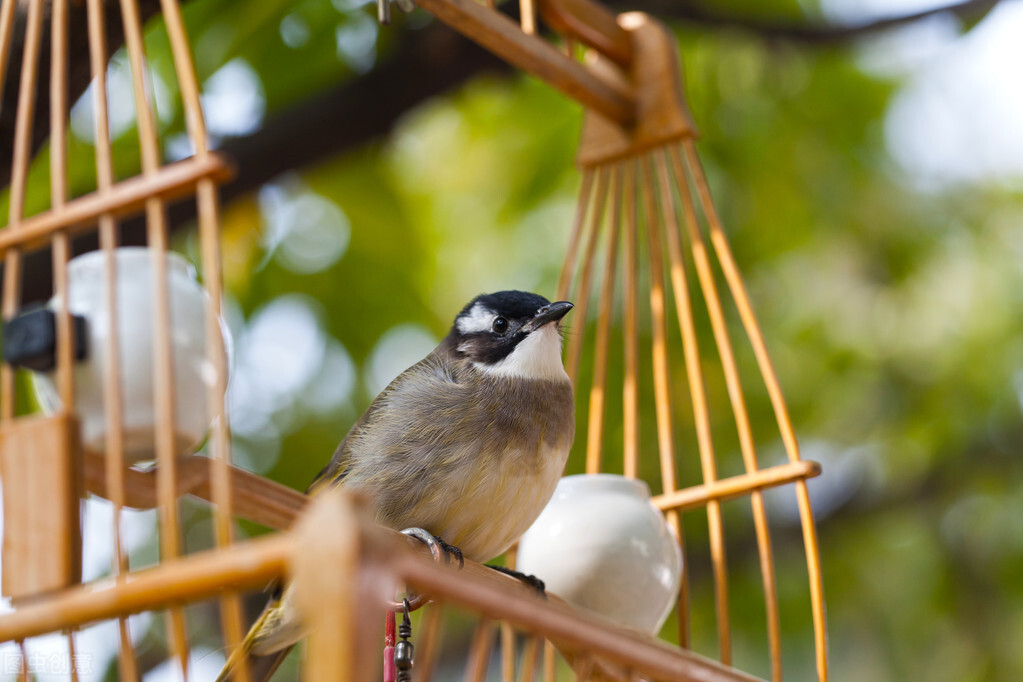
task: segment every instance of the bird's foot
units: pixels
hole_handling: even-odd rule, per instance
[[[491,569],[517,579],[536,590],[539,596],[546,599],[546,591],[544,581],[531,574],[527,574],[502,566],[486,565]]]
[[[458,562],[459,568],[464,568],[464,558],[463,553],[460,548],[456,547],[445,542],[439,536],[434,536],[434,538],[440,545],[442,549],[446,554],[446,557],[454,556]]]
[[[443,554],[445,564],[450,563],[450,559],[452,555],[458,560],[459,568],[464,567],[464,557],[462,552],[459,548],[445,542],[441,538],[430,533],[424,529],[416,527],[401,530],[403,534],[413,537],[422,542],[429,548],[434,559],[439,562]]]

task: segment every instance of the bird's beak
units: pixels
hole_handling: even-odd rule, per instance
[[[526,324],[527,331],[531,332],[549,323],[557,321],[564,317],[574,307],[573,303],[566,301],[558,301],[542,307],[537,312],[533,319]]]

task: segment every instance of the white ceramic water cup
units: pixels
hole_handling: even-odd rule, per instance
[[[652,634],[657,633],[672,609],[680,588],[682,558],[678,541],[659,510],[651,503],[649,487],[643,481],[610,474],[571,475],[561,479],[550,502],[519,542],[516,567],[521,572],[534,575],[544,581],[548,590],[574,605],[594,611],[620,624]]]
[[[123,423],[124,456],[127,463],[155,458],[156,431],[153,290],[154,251],[144,247],[122,247],[115,250],[117,335]],[[194,269],[180,254],[165,253],[170,309],[170,345],[173,361],[175,453],[190,454],[202,443],[210,423],[207,407],[209,386],[215,379],[215,369],[206,354],[205,309],[207,295],[197,279]],[[87,358],[75,365],[75,412],[80,422],[82,443],[86,449],[104,452],[108,441],[104,378],[110,361],[107,342],[112,332],[107,293],[107,254],[97,250],[74,258],[67,264],[69,311],[87,319]],[[35,375],[37,394],[46,412],[53,412],[61,407],[52,373]],[[226,344],[230,343],[222,323],[219,327]]]

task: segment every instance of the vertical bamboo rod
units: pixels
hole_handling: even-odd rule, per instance
[[[118,239],[116,223],[110,213],[99,217],[100,248],[105,252],[106,296],[110,331],[105,342],[105,355],[111,360],[106,363],[103,380],[104,411],[106,416],[105,461],[107,488],[113,507],[113,544],[112,571],[116,580],[123,581],[128,570],[128,558],[124,552],[121,529],[122,511],[126,495],[124,478],[123,407],[120,371],[120,344],[117,332],[119,313],[117,304],[115,251]],[[113,182],[113,172],[106,97],[106,41],[102,0],[87,0],[87,14],[91,70],[92,74],[97,192],[102,193],[109,192]],[[122,682],[129,682],[139,679],[127,618],[121,617],[118,622],[119,630],[119,675]]]
[[[66,130],[68,59],[68,11],[67,0],[53,0],[51,7],[50,145],[51,210],[59,210],[67,201],[67,163]],[[58,301],[56,315],[56,370],[58,390],[64,410],[70,412],[74,411],[74,357],[75,337],[69,308],[66,266],[70,256],[69,238],[64,231],[58,231],[51,241],[52,264],[55,295]],[[65,632],[68,650],[70,679],[74,682],[78,680],[73,629]]]
[[[66,134],[68,48],[68,13],[67,0],[52,0],[50,104],[50,153],[51,209],[60,209],[67,201],[67,147]],[[66,232],[60,230],[53,237],[51,246],[55,296],[58,300],[56,327],[56,350],[57,384],[64,410],[73,411],[74,393],[73,371],[75,342],[68,303],[66,265],[70,255],[70,244]]]
[[[4,319],[9,319],[16,313],[19,302],[21,271],[21,263],[20,254],[17,249],[10,249],[5,258],[3,292],[1,308]],[[13,419],[15,412],[15,373],[13,368],[4,362],[0,367],[0,422],[5,422]],[[9,224],[7,229],[16,229],[13,224]]]
[[[231,456],[230,428],[226,405],[228,374],[227,355],[221,331],[222,274],[219,235],[219,206],[216,188],[212,181],[204,180],[199,183],[197,201],[204,281],[207,292],[205,321],[207,358],[214,370],[214,379],[207,394],[207,403],[212,425],[211,491],[214,505],[215,536],[218,547],[228,548],[233,541],[233,505],[230,470]],[[241,597],[237,591],[227,591],[221,597],[220,602],[226,643],[231,650],[241,645],[245,630]]]
[[[33,1],[28,3],[26,26],[26,35],[19,86],[12,158],[12,168],[10,190],[10,218],[9,227],[14,227],[24,216],[24,209],[27,175],[31,154],[31,142],[39,66],[38,62],[40,47],[44,3],[40,1]]]
[[[18,640],[17,643],[20,651],[19,682],[29,682],[28,657],[24,640]]]
[[[523,32],[529,35],[535,35],[536,31],[536,10],[534,0],[519,0],[520,12],[520,21]]]
[[[707,307],[715,341],[721,360],[727,388],[739,436],[741,453],[747,472],[757,471],[758,467],[752,433],[738,370],[730,340],[706,245],[696,220],[696,215],[678,150],[673,150],[672,158],[674,163],[684,215],[697,274]],[[774,584],[773,563],[766,519],[766,512],[760,491],[753,491],[751,495],[764,586],[770,644],[772,651],[772,666],[776,671],[779,666],[773,652],[778,645],[779,629]]]
[[[69,629],[66,633],[68,646],[69,664],[69,677],[71,682],[78,682],[79,678],[76,662],[76,651],[74,641],[73,631]]]
[[[443,611],[443,607],[441,603],[436,602],[426,608],[418,627],[418,639],[415,646],[416,663],[415,668],[415,677],[418,682],[431,682],[437,657],[438,643],[441,637],[441,630]]]
[[[11,51],[11,39],[17,0],[4,0],[0,9],[0,93],[5,89],[8,63]],[[12,251],[5,256],[5,272],[2,301],[0,301],[0,314],[7,318],[16,310],[19,302],[14,291],[20,281],[20,259],[14,256]],[[5,363],[0,363],[0,421],[5,421],[14,415],[14,370]],[[8,218],[8,229],[16,229],[16,224]]]
[[[649,247],[650,275],[650,300],[652,336],[652,364],[654,387],[655,408],[661,469],[662,489],[664,493],[675,492],[676,484],[674,446],[671,421],[670,383],[667,358],[663,262],[660,244],[661,240],[654,194],[654,186],[648,158],[640,162],[643,184],[644,214],[646,219]],[[678,605],[680,645],[687,646],[689,641],[688,624],[689,594],[688,571],[683,571]],[[677,511],[671,510],[665,516],[679,537],[684,567],[688,563],[685,556],[684,531],[681,518]]]
[[[515,663],[515,631],[509,623],[503,622],[500,625],[501,649],[501,670],[502,682],[515,682],[516,678]]]
[[[224,342],[219,332],[222,296],[222,280],[219,245],[219,211],[216,187],[211,179],[202,179],[197,186],[197,213],[202,252],[204,282],[209,294],[206,307],[207,354],[216,374],[207,397],[213,422],[213,455],[211,463],[211,490],[214,502],[215,536],[219,547],[228,547],[232,540],[232,504],[229,467],[231,459],[228,417],[226,411],[227,366]],[[174,0],[160,0],[170,40],[190,135],[196,145],[196,157],[201,160],[208,156],[207,135],[199,95],[199,87],[179,4]],[[241,600],[237,592],[229,591],[221,598],[221,610],[228,647],[232,650],[241,644],[243,632]]]
[[[202,159],[206,158],[208,151],[206,128],[200,104],[198,80],[192,60],[189,43],[178,0],[160,0],[162,12],[166,25],[170,42],[186,118],[186,123],[189,134],[196,146],[196,157]]]
[[[693,408],[701,466],[704,483],[711,483],[718,480],[712,440],[708,405],[704,387],[697,340],[679,235],[680,230],[677,220],[666,157],[662,151],[655,154],[662,210],[667,238],[670,266],[670,275],[683,344],[683,350]],[[723,523],[720,501],[711,499],[706,508],[715,586],[715,599],[719,644],[722,654],[730,649],[730,635],[728,605],[728,585]]]
[[[0,10],[0,88],[5,87],[8,63],[11,51],[11,38],[16,8],[18,3],[17,0],[3,0]]]
[[[660,232],[654,194],[654,185],[647,158],[641,164],[643,184],[644,212],[649,243],[650,281],[650,300],[652,336],[652,360],[655,404],[661,472],[662,489],[666,494],[676,490],[674,440],[671,427],[671,407],[669,369],[667,358],[666,326],[665,319],[666,310]]]
[[[606,260],[600,300],[600,309],[598,314],[593,376],[590,393],[587,441],[586,473],[598,473],[601,469],[602,439],[607,366],[607,352],[613,304],[621,219],[622,187],[622,168],[617,164],[613,170],[611,193],[612,202],[611,213],[611,227],[607,245]]]
[[[31,150],[32,122],[34,110],[43,13],[43,3],[39,1],[29,3],[26,24],[26,35],[22,59],[16,114],[9,199],[9,215],[7,229],[16,230],[24,214],[26,183]],[[5,258],[5,270],[2,312],[5,319],[12,317],[19,307],[21,290],[21,249],[10,249]],[[15,371],[5,363],[0,368],[0,398],[2,410],[0,420],[8,420],[15,416]]]
[[[544,640],[544,647],[543,670],[543,682],[555,682],[556,660],[555,649],[553,645],[549,640]]]
[[[578,322],[578,331],[570,335],[565,363],[567,373],[574,382],[577,374],[580,351],[586,328],[587,314],[594,257],[604,213],[606,202],[609,171],[605,166],[597,170],[595,204],[590,215],[589,228],[579,287],[576,298],[576,311],[574,317]]]
[[[486,676],[493,636],[492,623],[489,619],[483,618],[479,623],[473,636],[465,678],[466,682],[482,682]]]
[[[623,299],[624,319],[623,333],[624,339],[623,419],[623,457],[624,475],[631,478],[639,478],[638,379],[638,359],[637,286],[637,252],[638,240],[635,163],[629,160],[625,165],[625,182],[624,203],[626,232],[624,241],[625,247],[625,270]]]
[[[790,461],[799,461],[800,457],[798,444],[782,391],[746,290],[712,200],[708,184],[693,141],[689,140],[684,143],[684,149],[705,217],[708,223],[711,239],[753,349],[770,397],[785,447]],[[828,676],[826,620],[818,543],[812,509],[805,480],[795,482],[808,566],[815,637],[816,661],[819,681],[826,682]]]
[[[570,288],[574,275],[581,234],[591,203],[594,174],[593,169],[584,169],[577,204],[564,261],[559,277],[556,298],[563,301],[569,296]]]
[[[543,642],[543,638],[539,636],[533,636],[528,641],[523,651],[520,682],[534,682],[539,654],[540,648]]]
[[[156,428],[157,488],[160,534],[161,559],[175,558],[181,554],[180,540],[181,534],[177,495],[177,463],[174,428],[175,420],[175,393],[168,276],[166,254],[169,246],[163,200],[153,196],[145,201],[147,240],[151,254],[152,278],[154,404],[157,417]],[[146,92],[144,51],[140,21],[136,4],[133,0],[121,0],[120,4],[129,59],[143,176],[152,176],[159,171],[160,161],[159,143],[152,106]],[[176,605],[168,609],[168,628],[171,653],[177,658],[184,679],[188,678],[188,646],[183,609]]]

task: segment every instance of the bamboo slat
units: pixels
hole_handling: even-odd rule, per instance
[[[662,489],[666,494],[676,491],[675,454],[674,438],[672,431],[672,414],[665,315],[666,311],[660,229],[654,195],[655,187],[647,158],[639,162],[642,188],[644,215],[646,221],[649,253],[650,277],[649,303],[651,314],[652,343],[651,347],[655,410]],[[679,635],[681,646],[689,647],[689,586],[684,531],[681,516],[670,509],[666,514],[668,522],[675,530],[679,539],[683,560],[683,573],[678,601]],[[721,661],[727,665],[730,658],[726,641],[722,646]]]
[[[515,638],[515,633],[513,628],[507,623],[500,623],[499,625],[501,652],[501,674],[502,682],[516,682]]]
[[[176,493],[177,461],[174,430],[176,393],[171,342],[170,303],[166,255],[168,242],[164,204],[160,196],[149,196],[145,201],[147,242],[151,253],[152,287],[154,413],[156,417],[155,452],[160,465],[157,478],[159,534],[162,559],[177,557],[181,552],[180,541],[181,531]],[[136,4],[131,0],[121,0],[120,4],[130,69],[143,177],[154,177],[159,171],[160,155],[152,104],[147,96],[141,26]],[[170,650],[177,659],[184,679],[188,679],[188,645],[183,611],[179,605],[172,605],[167,612]]]
[[[686,174],[676,147],[671,149],[679,192],[682,197],[685,221],[692,243],[693,255],[723,367],[730,400],[739,434],[741,452],[746,472],[754,472],[759,468],[750,423],[736,363],[724,319],[724,314],[718,295],[707,252],[696,218]],[[764,501],[759,490],[753,490],[750,495],[764,588],[769,643],[772,665],[772,678],[778,682],[781,678],[781,659],[780,626],[774,572],[774,564]]]
[[[493,639],[493,623],[484,617],[478,624],[471,641],[465,678],[465,682],[482,682],[486,676]]]
[[[574,318],[579,326],[580,333],[570,335],[565,355],[565,366],[568,376],[574,381],[577,373],[582,341],[584,336],[590,292],[590,284],[593,273],[594,256],[599,240],[599,235],[603,221],[610,174],[607,168],[597,170],[595,201],[593,208],[589,215],[588,227],[581,271],[579,287],[576,291]]]
[[[538,636],[532,636],[526,644],[523,652],[521,670],[521,676],[518,682],[531,682],[535,681],[537,663],[539,658],[539,652],[544,640]]]
[[[66,131],[68,104],[67,100],[68,56],[68,11],[67,0],[54,0],[52,5],[51,27],[50,150],[51,210],[62,211],[67,199],[67,148]],[[74,330],[68,305],[66,264],[70,257],[70,241],[66,232],[60,231],[52,236],[51,247],[54,282],[54,292],[57,299],[56,318],[56,367],[58,392],[65,410],[74,404],[74,374],[73,370],[75,341]]]
[[[418,639],[415,645],[415,654],[416,658],[415,669],[416,678],[422,682],[431,682],[438,654],[440,639],[442,635],[442,627],[444,611],[441,603],[435,602],[427,607],[417,629],[417,635]]]
[[[587,440],[586,473],[597,473],[601,467],[601,461],[607,355],[614,296],[614,288],[621,222],[621,207],[623,188],[622,169],[617,165],[613,170],[613,176],[611,186],[611,202],[610,231],[606,253],[605,273],[601,290],[596,336],[596,345],[594,354],[593,377],[590,390],[589,413]],[[587,294],[583,299],[589,299]]]
[[[565,257],[556,291],[558,300],[564,300],[568,297],[576,265],[577,254],[580,241],[580,236],[586,223],[586,217],[591,205],[591,196],[595,172],[591,169],[583,170],[578,200]]]
[[[663,153],[654,153],[662,214],[667,238],[670,266],[670,276],[683,342],[683,351],[693,407],[703,479],[705,483],[713,483],[717,477],[716,466],[710,430],[709,409],[704,389],[700,359],[680,243],[679,229],[667,166]],[[722,514],[719,501],[709,500],[707,506],[708,529],[713,569],[719,644],[723,661],[727,661],[730,641],[728,606],[728,586]]]
[[[783,395],[744,284],[733,257],[711,197],[709,188],[693,140],[683,143],[688,166],[692,173],[703,212],[707,221],[713,244],[756,358],[768,391],[788,457],[793,463],[800,460],[798,443]],[[800,480],[796,482],[797,501],[799,507],[809,574],[815,637],[816,660],[819,681],[826,682],[828,676],[827,659],[827,640],[824,607],[823,583],[820,571],[819,550],[812,509],[805,480]]]
[[[129,569],[128,558],[123,547],[121,519],[125,496],[122,469],[124,458],[123,425],[123,404],[120,362],[108,362],[105,366],[103,380],[104,411],[106,418],[106,481],[109,491],[108,498],[114,506],[112,523],[113,543],[112,570],[115,581],[123,580]],[[97,186],[96,197],[109,195],[113,182],[113,170],[106,96],[106,38],[102,2],[98,0],[87,0],[87,14],[90,54],[90,68],[93,79],[93,108],[95,131],[95,155]],[[113,212],[105,211],[98,214],[100,247],[105,255],[105,295],[110,329],[117,329],[119,317],[116,287],[117,274],[115,252],[117,245],[117,230]],[[122,682],[131,682],[140,678],[126,616],[122,615],[118,617],[119,641],[119,674]],[[120,358],[119,334],[107,334],[104,351],[108,358]]]
[[[51,210],[61,210],[67,199],[67,143],[66,134],[68,102],[68,0],[53,0],[51,7],[50,146]],[[54,293],[57,300],[56,311],[56,347],[55,352],[57,387],[64,410],[70,410],[74,402],[74,352],[76,341],[67,296],[67,278],[66,265],[70,257],[70,241],[66,233],[62,231],[54,234],[51,245]],[[65,632],[70,666],[70,679],[75,682],[79,679],[73,629]],[[81,495],[81,471],[77,471],[72,496],[76,501]],[[77,452],[70,455],[77,458]]]
[[[624,176],[625,189],[624,194],[625,225],[624,256],[625,265],[623,298],[624,318],[623,332],[624,336],[623,423],[623,467],[625,476],[636,479],[639,475],[639,447],[638,356],[637,285],[638,238],[635,165],[631,162],[626,162]]]

